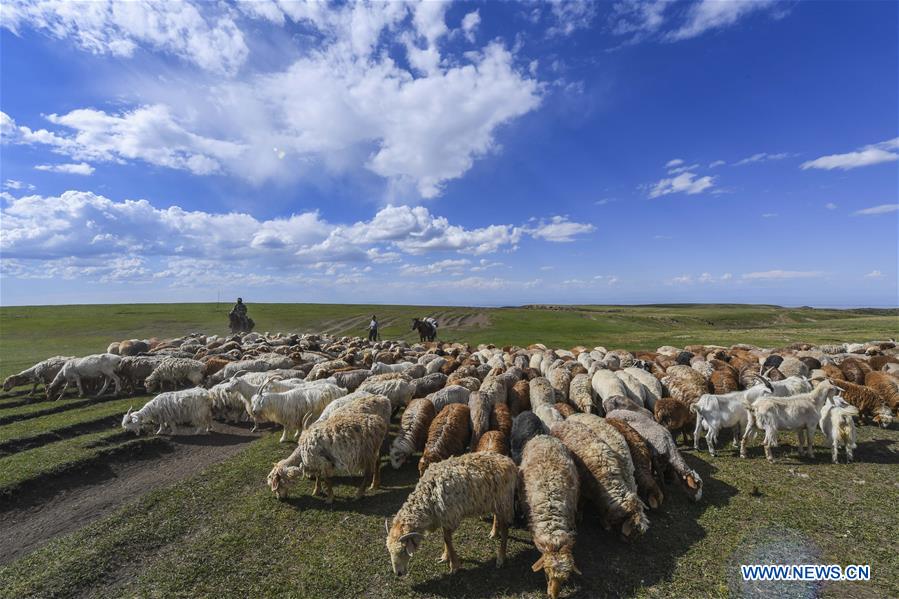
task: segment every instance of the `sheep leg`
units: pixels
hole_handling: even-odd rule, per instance
[[[741,428],[739,423],[734,426],[733,448],[737,448],[740,444],[739,440],[741,437]]]
[[[333,503],[334,497],[333,487],[329,478],[323,478],[323,484],[326,494],[326,503],[331,504]]]
[[[447,556],[447,560],[449,563],[450,573],[452,574],[458,571],[461,567],[461,563],[455,551],[452,541],[453,530],[443,527],[445,548],[444,552]]]
[[[312,493],[313,496],[318,496],[321,492],[320,485],[320,481],[318,477],[315,477],[315,484]]]
[[[373,480],[373,470],[370,464],[365,467],[362,477],[361,483],[357,490],[355,497],[358,500],[364,497],[365,491],[369,484],[369,479],[372,478]]]
[[[806,430],[807,452],[809,458],[814,458],[814,452],[813,445],[815,428],[807,427]]]
[[[287,441],[288,428],[284,426],[282,434],[279,441],[281,443],[283,443]]]
[[[79,397],[85,397],[86,395],[84,391],[81,379],[76,372],[75,377],[76,385],[78,389],[79,393]]]
[[[380,489],[380,449],[377,449],[374,456],[373,461],[373,475],[371,485],[371,489]]]
[[[701,435],[702,427],[702,418],[701,414],[697,413],[696,418],[696,424],[694,430],[694,448],[696,451],[700,451],[700,447],[699,443]],[[707,444],[708,442],[708,435],[706,435]]]
[[[165,426],[163,422],[161,422],[155,434],[158,435],[162,434],[164,430],[164,426]]]
[[[834,439],[832,446],[832,461],[835,465],[839,463],[838,454],[838,440]],[[847,461],[850,451],[847,445]]]
[[[508,524],[503,521],[499,521],[496,515],[494,515],[494,529],[495,531],[498,527],[500,539],[500,544],[497,550],[497,557],[496,564],[497,568],[501,568],[505,564],[507,550],[508,536]]]

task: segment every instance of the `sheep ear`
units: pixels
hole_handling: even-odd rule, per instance
[[[541,556],[532,566],[532,570],[533,572],[537,572],[543,569],[544,565],[544,557],[542,554]]]
[[[694,477],[691,475],[687,475],[685,479],[688,487],[694,490],[698,488],[698,486],[696,482]]]

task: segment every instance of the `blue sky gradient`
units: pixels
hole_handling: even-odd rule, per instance
[[[183,3],[106,3],[8,2],[0,13],[0,181],[0,301],[2,305],[213,300],[241,295],[247,300],[502,305],[532,303],[736,302],[826,306],[899,306],[899,4],[892,2],[661,1],[600,3],[476,2],[307,5],[293,2]]]

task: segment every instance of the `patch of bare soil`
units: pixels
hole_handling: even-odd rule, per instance
[[[48,477],[39,484],[22,489],[0,507],[0,564],[8,563],[42,546],[56,537],[76,530],[155,489],[186,478],[241,451],[261,435],[238,426],[216,423],[213,434],[194,436],[173,436],[156,445],[155,450],[124,456],[111,456],[74,471]]]
[[[438,321],[441,328],[448,329],[458,329],[481,328],[490,326],[490,318],[486,313],[482,312],[471,313],[455,314],[450,316],[438,317]]]

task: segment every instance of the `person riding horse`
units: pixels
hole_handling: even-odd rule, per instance
[[[433,318],[428,317],[423,319],[413,318],[411,330],[416,330],[419,334],[421,342],[436,340],[438,326],[437,321]]]
[[[255,325],[253,320],[247,316],[247,309],[241,298],[239,297],[236,304],[229,313],[229,326],[232,333],[243,332],[251,332]]]

